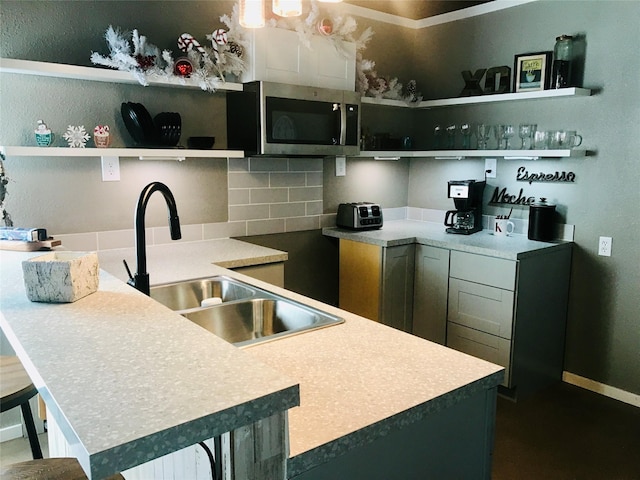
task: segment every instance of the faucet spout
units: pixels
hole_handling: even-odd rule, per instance
[[[181,238],[180,224],[175,201],[173,194],[167,186],[160,182],[152,182],[143,189],[139,197],[135,213],[135,220],[134,224],[135,228],[137,268],[136,274],[127,283],[148,296],[150,293],[150,285],[146,262],[146,247],[145,216],[147,204],[151,196],[154,192],[159,191],[163,196],[167,205],[169,226],[172,240],[177,240]]]

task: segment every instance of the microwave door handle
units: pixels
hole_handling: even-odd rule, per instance
[[[345,104],[338,104],[338,112],[339,117],[338,134],[339,142],[338,144],[342,146],[346,145],[347,121],[347,109]]]

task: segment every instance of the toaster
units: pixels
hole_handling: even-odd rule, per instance
[[[341,228],[357,230],[376,229],[381,228],[383,224],[383,215],[380,205],[368,202],[355,202],[353,203],[343,203],[338,206],[336,221],[336,225]]]

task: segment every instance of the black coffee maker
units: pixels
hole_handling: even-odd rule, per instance
[[[485,181],[468,180],[448,181],[448,198],[453,198],[456,210],[451,210],[446,212],[444,224],[448,233],[469,235],[482,230],[482,206],[483,194],[486,183]]]

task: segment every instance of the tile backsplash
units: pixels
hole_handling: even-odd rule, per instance
[[[280,233],[320,228],[323,208],[323,158],[276,158],[252,157],[240,159],[229,159],[228,187],[229,191],[229,222],[237,221],[246,222],[248,235]]]
[[[255,157],[228,160],[228,222],[182,225],[182,242],[310,230],[335,226],[335,213],[323,213],[323,158],[278,158]],[[135,244],[134,229],[123,230],[53,235],[69,250],[97,251],[121,248],[133,248]],[[383,208],[384,222],[404,219],[442,224],[446,211],[413,207]],[[146,228],[147,245],[158,245],[172,242],[168,226]],[[556,238],[573,241],[574,225],[557,224]],[[516,234],[527,235],[528,219],[513,219]],[[483,215],[483,228],[489,229],[493,216]]]

